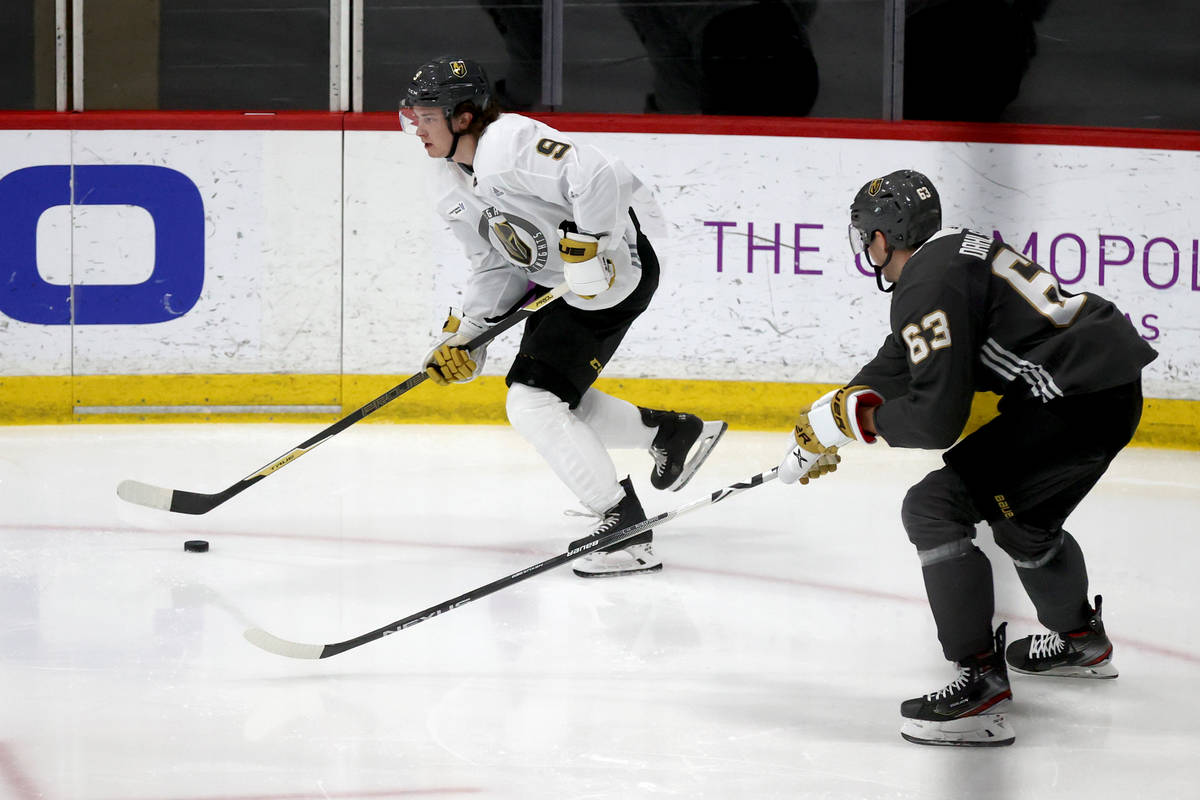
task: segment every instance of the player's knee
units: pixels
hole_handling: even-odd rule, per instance
[[[506,376],[506,382],[511,388],[520,385],[550,393],[573,409],[579,404],[582,392],[562,370],[546,361],[519,353]]]
[[[998,547],[1008,555],[1018,567],[1032,569],[1043,566],[1052,560],[1063,547],[1065,533],[1061,529],[1049,530],[1009,520],[999,520],[991,523],[994,538]]]
[[[924,563],[926,553],[951,556],[963,552],[963,547],[970,547],[974,532],[971,511],[960,502],[961,492],[957,476],[947,469],[932,472],[908,490],[901,507],[901,520],[909,539],[921,555]]]
[[[921,483],[909,488],[901,505],[901,519],[903,526],[912,541],[914,533],[920,532],[922,524],[928,517],[923,496],[920,490]]]
[[[542,427],[556,412],[569,413],[565,402],[548,391],[514,382],[509,388],[506,398],[506,413],[510,423],[519,433],[524,433],[534,426]]]

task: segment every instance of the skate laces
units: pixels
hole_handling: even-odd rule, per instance
[[[600,535],[609,533],[616,529],[621,520],[619,513],[611,512],[603,516],[599,524],[593,530],[593,534]]]
[[[655,462],[655,473],[661,477],[666,471],[671,457],[670,449],[672,444],[678,444],[679,433],[678,426],[687,415],[670,412],[670,416],[659,424],[659,433],[649,449],[650,454]],[[687,454],[686,449],[683,454],[684,459]],[[657,443],[661,436],[662,444]]]
[[[663,448],[656,446],[652,446],[649,451],[655,463],[655,472],[660,476],[664,474],[669,458],[668,452]]]
[[[1043,658],[1055,656],[1063,652],[1065,648],[1065,642],[1055,631],[1048,634],[1036,634],[1031,637],[1029,652],[1029,658]]]
[[[604,513],[600,513],[589,511],[579,511],[575,509],[566,509],[562,512],[565,516],[589,518],[598,521],[592,529],[591,536],[609,533],[616,529],[616,525],[620,522],[620,513],[614,509]]]
[[[927,700],[932,701],[939,700],[950,696],[962,689],[969,683],[971,675],[971,668],[959,665],[956,677],[946,686],[940,690],[926,695]]]

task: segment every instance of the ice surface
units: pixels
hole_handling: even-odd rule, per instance
[[[899,738],[899,701],[943,686],[953,675],[936,642],[916,557],[899,524],[899,505],[908,486],[940,463],[937,453],[848,447],[839,472],[803,488],[771,483],[679,517],[655,533],[666,568],[658,575],[582,581],[564,567],[328,660],[296,661],[259,651],[241,636],[251,625],[299,642],[324,643],[351,638],[557,554],[589,524],[562,512],[576,504],[529,447],[506,427],[359,425],[202,517],[177,515],[124,503],[115,493],[123,478],[202,492],[219,491],[312,435],[312,425],[0,427],[0,798],[20,800],[242,799],[458,797],[519,798],[1171,798],[1196,797],[1194,755],[1200,743],[1200,583],[1195,579],[1200,511],[1200,453],[1128,449],[1068,523],[1087,555],[1093,591],[1102,593],[1120,679],[1090,682],[1013,675],[1015,746],[993,750],[917,747]],[[675,494],[651,490],[647,453],[617,453],[651,516],[774,466],[787,435],[730,431],[690,486]],[[995,566],[998,613],[1013,639],[1039,629],[1009,562],[984,533],[979,540]],[[183,552],[191,537],[211,541],[208,554]]]

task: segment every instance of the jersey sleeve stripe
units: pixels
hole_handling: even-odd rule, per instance
[[[1032,393],[1044,402],[1064,395],[1061,389],[1055,382],[1052,375],[1041,365],[1030,362],[1006,350],[993,339],[989,338],[982,348],[981,355],[983,363],[1006,380],[1013,380],[1018,374],[1030,385]]]

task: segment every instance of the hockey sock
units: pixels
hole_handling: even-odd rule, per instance
[[[612,396],[592,387],[583,396],[574,414],[597,434],[607,448],[648,450],[658,429],[645,426],[637,406],[625,400]]]
[[[993,582],[990,564],[985,554],[967,540],[957,554],[923,565],[922,571],[928,599],[945,657],[952,661],[960,661],[975,653],[991,651],[993,640],[991,624],[994,611]]]
[[[597,434],[570,410],[566,403],[548,391],[514,383],[507,394],[506,409],[510,422],[520,435],[530,442],[555,473],[583,504],[595,513],[602,514],[618,503],[625,494],[618,482],[615,465]]]
[[[1026,592],[1036,609],[1039,622],[1051,631],[1074,631],[1086,625],[1094,612],[1087,601],[1088,580],[1084,556],[1076,540],[1068,533],[1064,531],[1056,554],[1041,566],[1029,568],[1017,564],[1017,573]]]

